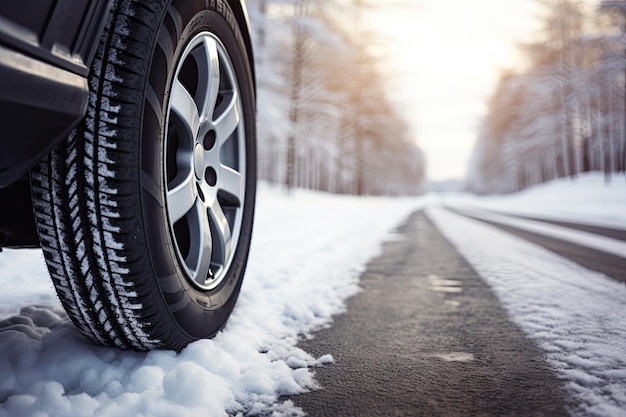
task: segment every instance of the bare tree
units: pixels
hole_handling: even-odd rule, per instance
[[[330,0],[266,0],[264,12],[250,13],[255,27],[254,18],[267,20],[264,44],[257,44],[259,145],[259,174],[261,178],[283,184],[288,190],[298,186],[325,191],[358,194],[380,194],[417,193],[423,179],[424,161],[420,150],[412,139],[404,121],[387,100],[384,80],[376,71],[364,48],[339,22],[346,21],[344,11]]]
[[[626,1],[604,1],[599,14],[592,15],[582,2],[571,0],[540,0],[548,10],[545,26],[545,40],[524,47],[531,64],[523,72],[505,74],[494,93],[475,148],[468,185],[473,190],[479,192],[510,192],[558,177],[574,176],[581,172],[592,170],[602,170],[609,176],[616,171],[624,171],[626,158],[626,137],[625,52]]]

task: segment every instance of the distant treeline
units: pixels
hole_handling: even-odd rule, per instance
[[[468,189],[478,193],[503,193],[515,191],[559,177],[570,177],[586,171],[603,171],[607,177],[624,174],[626,167],[626,1],[600,1],[595,9],[586,2],[570,0],[538,0],[546,9],[543,41],[523,46],[529,65],[521,72],[504,72],[490,102],[487,116],[483,120],[467,180]]]
[[[359,29],[361,1],[301,0],[247,0],[255,44],[258,102],[259,178],[284,185],[288,189],[299,187],[338,193],[395,195],[416,193],[420,191],[424,173],[424,157],[412,137],[407,124],[390,103],[383,81],[366,49],[366,37]]]

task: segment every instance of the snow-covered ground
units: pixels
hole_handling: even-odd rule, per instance
[[[467,194],[449,194],[442,197],[444,203],[454,205],[469,205],[507,213],[531,216],[547,219],[563,220],[626,229],[626,177],[622,175],[616,175],[607,182],[600,173],[585,173],[573,179],[562,179],[537,186],[518,193],[501,196],[478,197]]]
[[[605,186],[601,176],[588,175],[575,180],[549,184],[514,196],[481,198],[459,195],[431,196],[408,199],[339,197],[301,191],[289,196],[268,185],[260,186],[255,231],[248,271],[239,302],[225,330],[213,340],[195,342],[178,354],[164,351],[139,353],[93,346],[85,343],[67,320],[56,300],[39,251],[8,251],[0,252],[0,272],[2,279],[0,298],[0,324],[0,416],[217,416],[231,414],[297,415],[303,412],[279,396],[301,393],[316,386],[311,369],[332,361],[332,352],[316,359],[296,346],[298,338],[332,322],[332,316],[344,310],[344,300],[358,291],[358,277],[367,262],[411,211],[423,208],[491,286],[515,322],[546,351],[549,363],[563,380],[576,405],[573,414],[626,416],[626,318],[626,290],[625,286],[485,224],[459,217],[439,208],[440,204],[461,204],[540,216],[616,225],[626,229],[626,188],[622,177]]]
[[[358,277],[368,260],[378,252],[381,243],[410,212],[423,206],[425,199],[399,199],[339,197],[300,191],[291,196],[263,184],[259,191],[256,222],[248,270],[238,304],[224,331],[212,340],[193,343],[180,353],[158,351],[145,354],[93,346],[84,342],[67,319],[56,299],[40,251],[3,251],[0,255],[2,286],[0,293],[0,318],[9,318],[0,324],[0,416],[57,416],[61,417],[124,416],[219,416],[238,413],[251,414],[297,415],[302,413],[288,401],[279,401],[279,396],[300,393],[315,386],[310,368],[332,361],[330,354],[315,359],[296,346],[299,336],[330,323],[331,317],[344,309],[344,300],[358,291]]]
[[[484,224],[435,207],[426,209],[427,214],[494,291],[514,322],[532,338],[546,353],[549,363],[563,382],[572,402],[570,413],[579,416],[626,416],[626,286],[597,272],[585,268],[536,245]],[[557,181],[508,196],[481,198],[465,195],[447,195],[440,200],[447,205],[464,208],[477,207],[546,219],[565,220],[626,230],[626,187],[623,175],[607,183],[600,174],[585,174],[574,180]],[[572,242],[626,258],[626,242],[548,224],[471,211],[472,215]]]
[[[566,390],[572,399],[571,414],[581,416],[626,416],[626,317],[626,289],[624,285],[601,274],[584,268],[573,262],[538,246],[486,225],[437,208],[429,208],[426,213],[494,291],[514,322],[546,352],[549,363],[564,382]]]

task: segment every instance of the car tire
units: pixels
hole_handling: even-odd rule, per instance
[[[56,291],[70,318],[85,338],[94,343],[138,350],[161,348],[179,350],[192,341],[213,336],[224,327],[239,294],[248,256],[253,222],[256,182],[255,96],[251,58],[246,51],[241,28],[226,0],[116,0],[113,5],[89,77],[90,97],[86,117],[59,148],[42,160],[31,172],[31,185],[39,238]]]

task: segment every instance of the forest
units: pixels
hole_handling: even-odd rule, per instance
[[[545,11],[541,40],[530,44],[520,45],[527,60],[525,69],[504,71],[491,97],[486,115],[482,121],[466,181],[468,190],[481,194],[513,192],[557,178],[575,177],[580,173],[590,171],[603,171],[607,182],[616,177],[623,181],[626,168],[626,0],[599,1],[594,3],[572,0],[535,0],[541,3]]]
[[[364,33],[359,27],[359,15],[363,0],[246,0],[254,41],[257,84],[258,158],[259,179],[284,186],[286,190],[305,188],[334,193],[365,195],[399,195],[416,194],[421,192],[425,168],[424,157],[406,122],[387,96],[383,78],[368,51]]]

